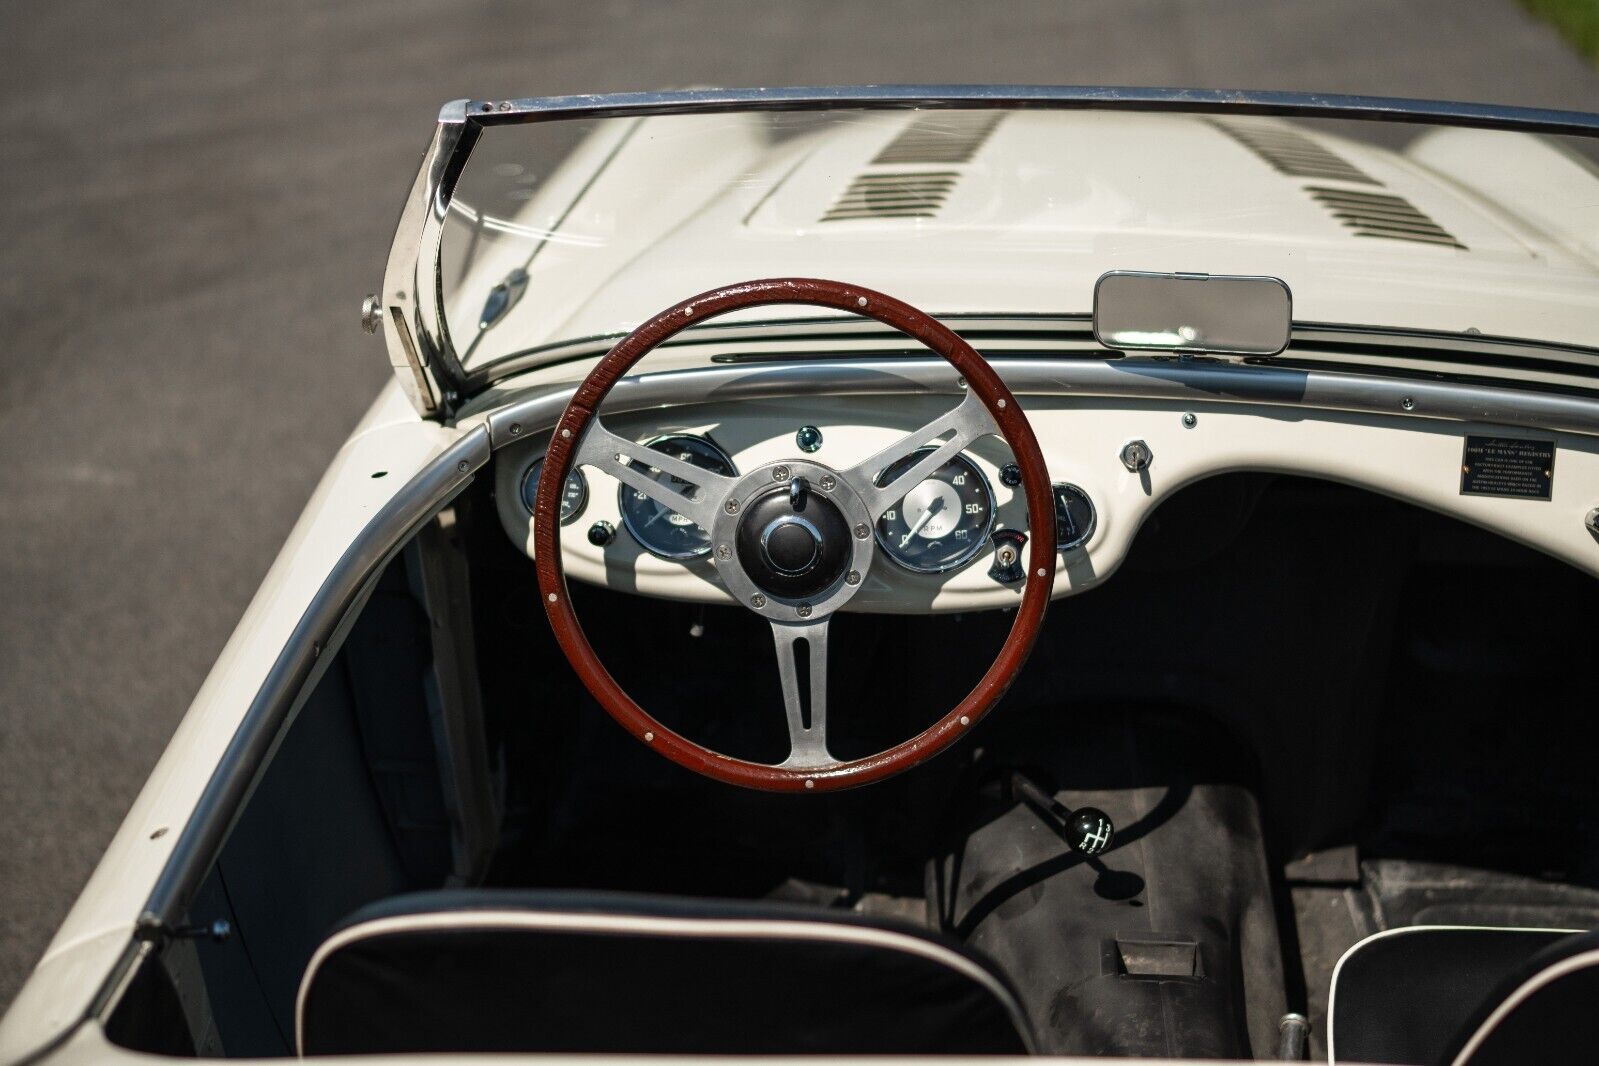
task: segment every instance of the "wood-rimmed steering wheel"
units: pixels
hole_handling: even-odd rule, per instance
[[[1055,574],[1054,515],[1049,476],[1035,436],[1017,401],[991,366],[948,327],[907,304],[866,288],[820,279],[786,278],[752,281],[706,292],[669,308],[637,327],[602,359],[579,386],[553,431],[534,505],[534,556],[539,589],[555,637],[580,679],[603,708],[634,737],[681,766],[725,783],[775,792],[835,791],[879,781],[918,765],[953,743],[992,709],[1024,665],[1043,623]],[[965,381],[965,397],[949,411],[850,469],[836,470],[802,457],[769,464],[733,477],[716,474],[610,432],[596,414],[614,384],[649,352],[684,328],[738,309],[775,304],[817,305],[870,317],[916,339],[948,361]],[[859,591],[878,551],[873,531],[877,519],[930,474],[981,437],[995,434],[1005,438],[1019,467],[1031,531],[1025,584],[1008,636],[989,669],[960,703],[923,732],[873,756],[847,761],[834,760],[826,746],[828,620]],[[600,662],[571,607],[561,561],[560,492],[570,471],[579,464],[598,468],[710,532],[716,573],[734,598],[770,622],[775,636],[791,749],[786,761],[772,765],[727,756],[689,740],[655,720],[624,691]],[[803,699],[796,656],[801,642],[808,647],[810,705]],[[929,451],[880,484],[883,472],[925,449]],[[672,476],[659,482],[645,472],[650,467]]]

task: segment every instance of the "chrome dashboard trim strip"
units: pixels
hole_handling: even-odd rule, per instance
[[[1498,425],[1599,436],[1599,399],[1466,384],[1192,360],[1121,359],[1075,360],[993,358],[991,362],[1015,394],[1026,396],[1173,401],[1187,404],[1236,403]],[[953,372],[941,359],[855,359],[808,363],[723,365],[632,376],[620,380],[606,402],[606,414],[652,409],[670,405],[773,399],[797,395],[868,395],[907,392],[955,394],[958,390]],[[565,384],[532,389],[484,415],[494,450],[555,425],[575,387]]]
[[[1273,360],[1281,362],[1304,356],[1324,356],[1328,351],[1370,353],[1372,360],[1429,360],[1442,372],[1458,368],[1496,368],[1514,374],[1530,363],[1570,366],[1571,373],[1599,378],[1599,348],[1485,335],[1450,334],[1424,330],[1351,326],[1313,322],[1295,323],[1289,348]],[[896,338],[906,348],[919,349],[919,345],[876,323],[851,316],[826,316],[709,323],[689,328],[662,346],[666,348],[708,344],[809,342],[812,348],[844,340],[877,344]],[[1090,314],[1078,313],[997,315],[976,313],[938,313],[934,315],[981,350],[1001,337],[1014,347],[1036,337],[1038,347],[1066,352],[1111,354],[1092,337]],[[604,334],[553,342],[509,355],[467,370],[467,394],[475,394],[520,372],[560,362],[603,354],[625,334]],[[719,356],[729,362],[760,358],[755,353]],[[782,349],[776,349],[770,359],[793,357]]]

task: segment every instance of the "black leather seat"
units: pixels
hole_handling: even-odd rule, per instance
[[[1026,1053],[1034,1047],[1021,1007],[1006,981],[978,956],[915,927],[813,908],[593,893],[469,890],[420,893],[381,901],[350,916],[317,950],[302,979],[295,1015],[300,1054],[440,1052],[783,1053]]]
[[[1334,971],[1328,1013],[1329,1061],[1469,1066],[1533,1063],[1588,1063],[1599,1059],[1599,932],[1420,926],[1395,929],[1368,938],[1347,952]]]

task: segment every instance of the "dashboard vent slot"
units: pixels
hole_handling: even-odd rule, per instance
[[[923,114],[912,121],[872,160],[872,165],[943,165],[969,163],[1004,116],[1002,111],[978,112],[942,111]]]
[[[1465,245],[1408,201],[1398,196],[1310,185],[1305,190],[1338,221],[1358,236],[1397,240],[1463,249]]]
[[[1382,183],[1308,137],[1284,126],[1235,122],[1212,119],[1210,124],[1233,139],[1284,175],[1292,177],[1339,181],[1378,186]]]
[[[874,174],[864,174],[857,177],[822,217],[822,222],[894,218],[930,218],[934,216],[952,191],[959,176],[956,171],[923,171]]]

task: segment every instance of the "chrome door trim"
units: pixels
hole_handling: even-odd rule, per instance
[[[272,746],[323,665],[330,661],[359,608],[387,564],[409,541],[412,534],[469,485],[493,452],[487,431],[478,426],[465,432],[413,476],[362,528],[332,567],[251,702],[176,841],[137,922],[142,938],[159,939],[180,925],[196,891],[226,839],[236,813],[265,766]]]

